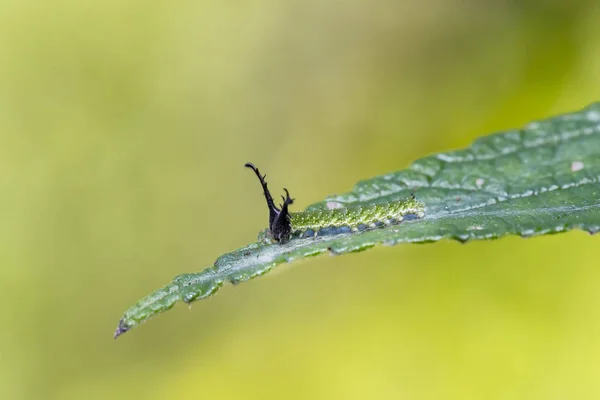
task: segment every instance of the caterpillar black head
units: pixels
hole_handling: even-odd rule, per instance
[[[286,196],[282,196],[283,204],[281,204],[279,209],[275,204],[272,197],[267,187],[267,182],[265,181],[266,175],[261,175],[257,167],[248,161],[244,166],[252,169],[257,176],[262,186],[269,211],[269,223],[268,234],[271,239],[278,242],[286,242],[290,237],[292,228],[288,206],[293,204],[293,200],[290,196],[288,190],[284,188]]]

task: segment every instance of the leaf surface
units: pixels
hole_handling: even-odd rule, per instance
[[[406,169],[361,181],[349,193],[328,197],[323,201],[309,206],[308,210],[326,209],[350,204],[368,206],[377,202],[405,199],[413,192],[426,208],[424,218],[365,232],[290,240],[284,244],[269,244],[255,243],[219,257],[213,265],[202,272],[179,275],[168,285],[150,294],[126,311],[115,333],[116,337],[142,322],[182,301],[187,303],[210,296],[226,281],[236,284],[266,273],[279,264],[325,253],[340,254],[365,250],[379,244],[391,245],[404,242],[433,242],[446,238],[462,241],[497,238],[509,234],[528,236],[561,232],[578,228],[595,234],[600,227],[600,103],[594,103],[581,111],[531,123],[527,127],[479,138],[467,149],[431,155],[418,160]]]

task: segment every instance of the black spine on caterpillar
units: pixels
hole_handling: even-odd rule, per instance
[[[269,222],[268,235],[272,240],[283,243],[289,240],[292,230],[291,220],[288,208],[289,205],[293,204],[293,200],[290,196],[288,190],[284,188],[287,197],[282,196],[283,204],[279,204],[281,208],[276,207],[267,185],[266,179],[266,175],[261,175],[257,167],[248,161],[244,166],[253,170],[260,181],[269,210]]]

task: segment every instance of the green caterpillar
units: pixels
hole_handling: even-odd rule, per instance
[[[288,190],[284,188],[286,196],[282,196],[283,203],[280,208],[276,207],[265,180],[266,176],[261,175],[257,167],[250,163],[246,163],[245,166],[252,169],[260,181],[269,210],[269,228],[259,233],[259,239],[269,241],[284,243],[293,238],[322,236],[356,232],[371,229],[375,229],[399,223],[403,221],[422,218],[424,214],[424,205],[412,195],[407,199],[392,201],[366,206],[350,206],[343,208],[336,208],[327,210],[307,211],[290,213],[287,207],[295,201],[290,196]]]

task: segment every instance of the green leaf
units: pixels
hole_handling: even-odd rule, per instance
[[[582,111],[528,124],[525,128],[492,135],[476,140],[470,148],[428,156],[416,161],[407,169],[359,182],[350,193],[329,197],[324,201],[311,205],[308,210],[326,209],[347,204],[368,206],[376,202],[404,199],[414,192],[417,198],[426,208],[424,218],[365,232],[292,240],[284,244],[255,243],[219,257],[213,265],[202,272],[179,275],[168,285],[150,294],[126,311],[115,333],[115,337],[181,301],[188,303],[211,296],[226,281],[236,284],[266,273],[278,264],[325,253],[340,254],[365,250],[379,244],[394,244],[404,242],[433,242],[447,237],[463,242],[476,239],[490,239],[509,234],[528,236],[561,232],[576,228],[595,233],[600,229],[600,103],[594,103]]]

